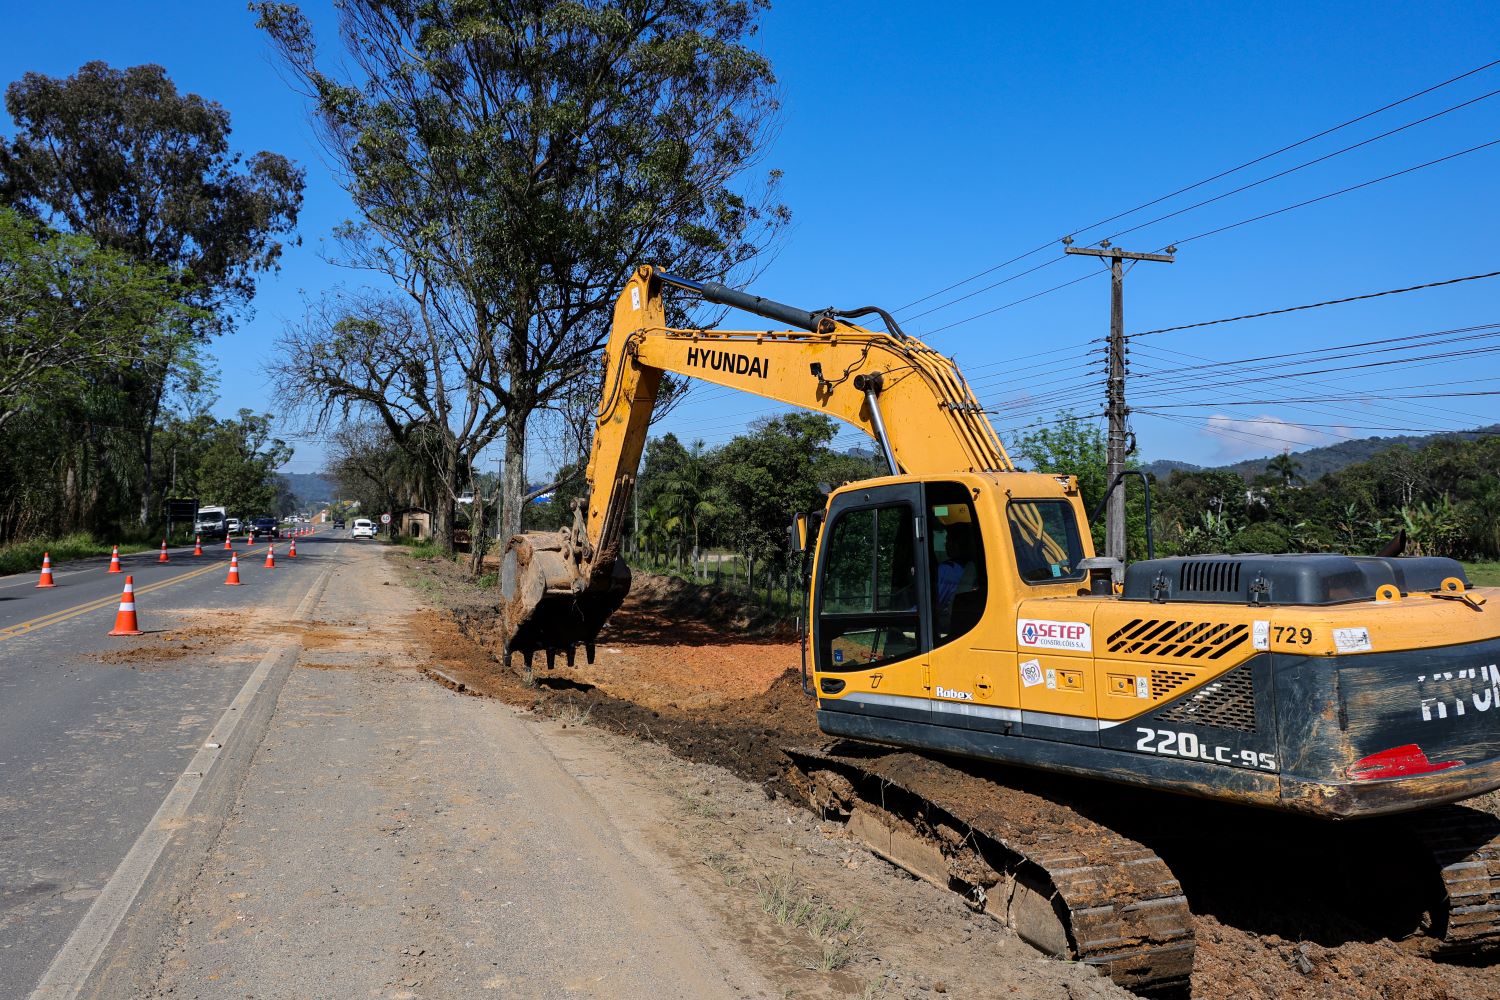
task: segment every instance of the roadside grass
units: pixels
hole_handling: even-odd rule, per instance
[[[744,878],[743,868],[732,856],[725,852],[711,852],[705,856],[703,863],[722,878],[726,887],[733,887],[739,884]]]
[[[397,536],[393,541],[397,545],[403,548],[413,559],[428,559],[443,558],[451,560],[455,557],[444,551],[429,540],[416,538],[409,536]]]
[[[593,708],[592,704],[584,706],[569,702],[559,706],[551,713],[553,718],[566,726],[584,727],[589,724]]]
[[[75,533],[57,538],[16,541],[0,547],[0,576],[40,570],[44,553],[49,555],[53,565],[72,560],[110,554],[114,542],[103,542],[86,533]],[[140,539],[119,542],[122,555],[154,549],[159,544]]]
[[[826,973],[840,970],[849,965],[857,956],[863,934],[856,911],[841,909],[818,901],[804,890],[789,874],[762,880],[758,893],[764,911],[781,926],[804,929],[821,948],[816,969]]]
[[[696,815],[713,820],[719,816],[718,811],[712,801],[708,798],[706,793],[701,797],[687,791],[681,791],[677,796],[687,809]]]
[[[1464,567],[1471,582],[1476,586],[1500,587],[1500,562],[1464,562]]]

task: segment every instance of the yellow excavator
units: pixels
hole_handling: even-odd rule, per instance
[[[582,644],[591,663],[598,633],[630,588],[620,540],[661,378],[670,371],[835,417],[868,433],[891,474],[833,489],[823,510],[793,517],[792,537],[808,571],[803,673],[823,733],[857,743],[788,751],[807,797],[901,865],[962,892],[1048,950],[1102,966],[1122,984],[1148,992],[1181,988],[1191,967],[1190,915],[1174,877],[1150,850],[1055,803],[1034,800],[945,760],[1019,766],[1330,819],[1401,815],[1404,835],[1432,873],[1420,930],[1445,950],[1478,951],[1500,944],[1500,821],[1480,811],[1447,805],[1500,787],[1500,606],[1451,559],[1336,555],[1221,555],[1149,559],[1126,566],[1096,556],[1076,478],[1016,470],[955,363],[905,333],[883,309],[806,311],[728,288],[638,267],[616,303],[584,499],[570,529],[512,537],[502,558],[500,587],[506,658],[568,657]],[[739,331],[669,328],[662,301],[666,285],[767,318],[790,329]],[[1054,814],[1053,837],[1008,816]],[[880,316],[883,331],[856,324],[863,316]]]

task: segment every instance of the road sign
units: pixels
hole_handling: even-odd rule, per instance
[[[198,499],[174,498],[168,498],[165,503],[168,520],[181,521],[194,519],[197,515],[199,508],[199,503]]]
[[[382,524],[386,525],[390,524],[392,519],[390,513],[382,513],[380,516],[380,520]]]

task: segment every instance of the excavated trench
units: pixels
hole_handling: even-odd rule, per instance
[[[1419,866],[1405,829],[1387,820],[1338,825],[1094,782],[963,762],[949,762],[968,774],[1067,806],[1078,815],[1149,847],[1171,868],[1190,904],[1196,948],[1190,991],[1195,997],[1283,998],[1454,1000],[1500,995],[1500,965],[1494,956],[1434,958],[1421,930],[1436,887]],[[664,745],[684,760],[718,765],[778,793],[798,795],[783,748],[826,745],[796,671],[797,648],[772,620],[729,596],[647,577],[601,634],[598,663],[541,675],[531,688],[499,666],[495,611],[476,594],[452,600],[451,614],[427,613],[418,630],[433,636],[434,659],[472,691],[553,714],[585,715],[591,724]],[[1500,815],[1500,802],[1493,794],[1466,805]],[[418,571],[444,573],[442,566]]]

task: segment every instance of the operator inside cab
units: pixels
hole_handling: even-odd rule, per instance
[[[973,521],[963,517],[972,511],[968,506],[934,505],[932,509],[934,528],[932,541],[934,628],[934,645],[940,645],[971,629],[983,612],[983,579]]]

